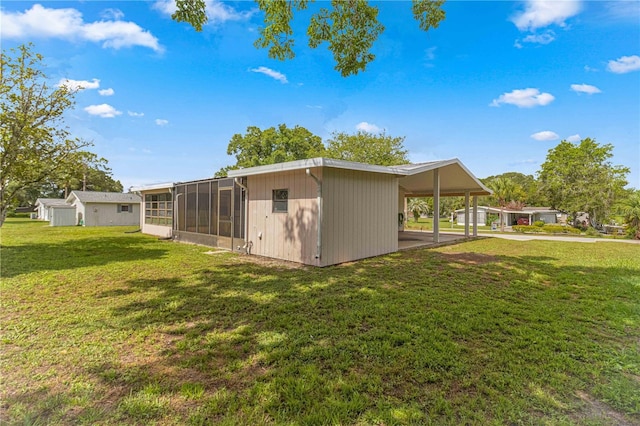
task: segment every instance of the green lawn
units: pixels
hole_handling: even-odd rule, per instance
[[[433,218],[419,218],[417,223],[411,215],[405,223],[405,229],[412,230],[420,230],[429,231],[433,230]],[[444,232],[453,231],[459,231],[463,232],[465,228],[464,225],[457,225],[456,221],[452,224],[448,218],[439,218],[440,231]],[[483,224],[478,224],[478,231],[490,231],[492,226],[487,226]],[[470,232],[473,228],[473,224],[470,221]]]
[[[640,425],[640,245],[610,243],[570,243],[484,239],[433,249],[414,250],[328,268],[296,267],[229,253],[207,254],[210,248],[164,241],[130,231],[135,228],[52,228],[34,221],[9,219],[2,229],[0,423],[27,425],[112,424],[262,424],[315,425],[475,424]]]

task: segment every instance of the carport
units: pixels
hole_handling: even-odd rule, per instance
[[[470,203],[473,203],[473,211],[477,213],[477,197],[491,195],[492,191],[482,184],[458,159],[454,159],[398,166],[393,167],[399,174],[399,197],[403,205],[403,210],[406,211],[406,199],[417,197],[433,197],[434,212],[439,212],[440,206],[440,197],[453,196],[465,196],[465,227],[464,236],[469,237],[470,235],[477,236],[477,214],[474,213],[472,218],[473,230],[470,234]],[[438,220],[434,220],[432,238],[433,243],[441,242],[441,238]]]

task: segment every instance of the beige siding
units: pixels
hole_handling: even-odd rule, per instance
[[[390,175],[342,169],[325,168],[323,179],[323,208],[324,212],[322,236],[322,266],[335,264],[398,251],[398,183],[396,178]]]
[[[249,203],[248,226],[248,240],[253,243],[251,253],[264,256],[313,265],[319,264],[315,258],[316,252],[318,208],[317,201],[317,186],[314,180],[306,174],[304,169],[296,171],[249,176],[247,182]],[[272,213],[272,193],[274,189],[289,189],[288,213]],[[312,169],[313,174],[322,179],[320,169]]]

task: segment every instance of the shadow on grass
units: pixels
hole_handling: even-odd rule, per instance
[[[38,271],[61,270],[107,265],[114,262],[121,262],[160,258],[167,254],[167,250],[158,248],[155,239],[144,239],[137,236],[104,236],[99,238],[92,237],[67,240],[56,243],[32,243],[21,245],[3,245],[0,275],[7,278]]]
[[[112,310],[130,330],[155,329],[161,344],[148,349],[158,352],[153,361],[135,365],[135,379],[126,363],[105,368],[125,393],[142,391],[151,384],[160,384],[163,395],[175,395],[184,383],[199,383],[207,390],[197,415],[204,423],[234,419],[238,423],[266,421],[307,424],[381,422],[389,424],[461,419],[480,423],[491,419],[515,423],[534,416],[572,416],[581,421],[574,390],[589,386],[600,400],[608,401],[630,419],[637,419],[640,399],[632,396],[640,387],[631,379],[607,389],[606,385],[617,364],[610,357],[621,350],[630,334],[638,336],[637,292],[614,279],[638,273],[626,268],[556,267],[552,256],[487,256],[471,254],[449,254],[418,250],[326,269],[280,269],[248,263],[227,262],[215,268],[196,271],[189,279],[131,280],[126,285],[136,300]],[[615,402],[613,395],[621,392],[631,397],[624,402]]]
[[[427,424],[538,423],[550,419],[583,423],[607,423],[607,419],[586,409],[576,393],[586,391],[617,415],[617,424],[640,422],[640,382],[635,380],[640,354],[624,349],[640,339],[639,270],[622,267],[559,265],[556,257],[544,255],[505,256],[466,252],[462,244],[460,252],[413,250],[325,269],[270,267],[239,258],[211,259],[211,266],[189,271],[176,278],[132,279],[97,296],[110,306],[111,320],[130,337],[112,342],[120,355],[110,360],[89,360],[78,369],[109,390],[82,413],[68,412],[63,419],[72,422],[86,419],[84,415],[102,410],[96,422],[139,423],[170,418],[169,422],[199,424],[229,423],[238,424]],[[45,420],[52,415],[44,407],[29,412]]]

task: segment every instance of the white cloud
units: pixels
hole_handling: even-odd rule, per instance
[[[590,67],[589,65],[585,65],[584,68],[585,72],[598,72],[599,70],[595,68]]]
[[[144,115],[144,113],[140,112],[140,113],[138,112],[128,111],[127,114],[132,117],[143,117]]]
[[[427,61],[431,61],[435,59],[435,50],[438,48],[436,47],[431,47],[427,49],[425,49],[425,58]]]
[[[119,20],[123,18],[124,14],[121,10],[112,8],[110,8],[103,10],[100,15],[103,19],[110,20]]]
[[[572,90],[578,93],[585,93],[590,94],[601,93],[601,90],[595,86],[586,84],[573,84],[570,86]]]
[[[98,116],[104,118],[113,118],[117,116],[122,114],[122,112],[116,110],[113,106],[106,104],[102,104],[98,105],[91,105],[83,109],[91,115]]]
[[[74,91],[89,89],[95,89],[99,88],[100,80],[95,78],[91,81],[83,80],[61,79],[58,84],[59,87],[65,87],[69,90]]]
[[[220,24],[229,21],[237,21],[249,19],[256,11],[254,10],[243,12],[239,12],[229,5],[217,0],[205,0],[205,9],[209,24]],[[159,0],[154,3],[153,7],[162,13],[170,16],[177,10],[175,0]]]
[[[581,136],[578,134],[574,134],[576,135],[572,135],[566,138],[567,141],[573,143],[579,142],[581,140]]]
[[[543,131],[532,134],[530,137],[536,140],[541,141],[550,141],[559,139],[559,135],[552,131]]]
[[[155,119],[155,124],[162,127],[162,126],[166,126],[169,122],[168,120],[164,119]]]
[[[515,105],[521,108],[528,108],[538,106],[544,106],[549,104],[555,99],[554,96],[548,93],[540,93],[539,89],[531,88],[527,88],[525,89],[516,89],[509,93],[505,93],[498,98],[493,100],[489,106],[496,107],[500,106],[500,104],[510,104]]]
[[[525,37],[522,41],[526,43],[530,43],[541,44],[545,45],[550,43],[555,40],[555,34],[552,30],[548,30],[541,34],[531,34]]]
[[[371,133],[377,133],[381,131],[382,129],[375,125],[367,122],[359,122],[355,127],[357,130],[366,132]]]
[[[274,79],[279,81],[284,84],[288,83],[287,76],[279,72],[263,66],[259,66],[261,67],[249,69],[252,72],[261,73],[266,75]]]
[[[0,11],[0,20],[2,21],[1,34],[3,38],[29,39],[36,38],[58,38],[72,40],[86,40],[94,42],[101,42],[103,47],[109,47],[117,49],[122,47],[141,46],[150,48],[159,53],[163,50],[156,37],[133,22],[125,22],[117,20],[104,20],[85,24],[81,13],[77,10],[72,8],[64,8],[56,9],[44,7],[40,4],[36,4],[24,12],[8,12]]]
[[[631,56],[623,56],[615,60],[610,60],[607,67],[608,71],[619,74],[627,73],[633,71],[640,70],[640,56],[636,55]]]
[[[525,10],[521,11],[510,19],[520,31],[533,31],[539,28],[543,28],[553,24],[563,27],[567,19],[579,13],[581,9],[581,0],[527,0]]]
[[[323,106],[319,105],[306,105],[307,108],[312,109],[323,109]]]
[[[110,96],[114,95],[115,92],[114,91],[112,88],[109,88],[101,90],[98,91],[99,95],[104,96]]]

